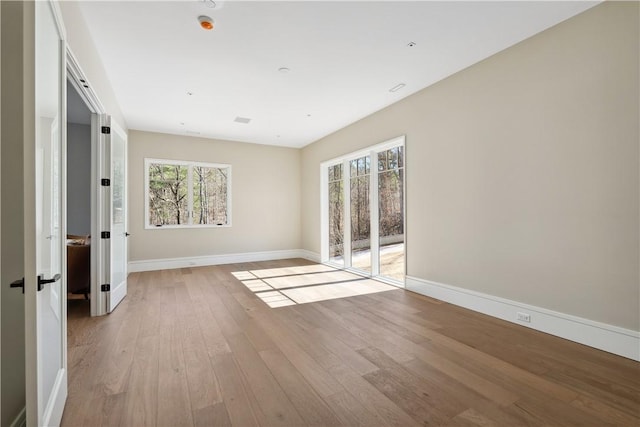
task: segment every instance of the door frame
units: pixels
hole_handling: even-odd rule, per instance
[[[91,189],[91,247],[90,262],[91,266],[90,281],[90,308],[91,316],[99,316],[107,314],[107,298],[101,290],[102,279],[106,267],[105,264],[104,250],[100,242],[100,233],[102,228],[103,204],[101,193],[100,180],[102,173],[103,154],[100,148],[100,130],[102,125],[100,117],[106,113],[104,106],[91,86],[88,80],[71,48],[67,46],[66,52],[67,60],[67,84],[71,83],[91,113]]]
[[[404,231],[404,270],[405,277],[407,270],[407,207],[406,177],[407,172],[406,159],[406,139],[405,134],[377,144],[321,162],[320,167],[320,240],[321,246],[320,259],[322,263],[347,270],[359,275],[373,278],[398,287],[404,287],[405,283],[379,275],[379,243],[378,180],[377,158],[372,157],[375,153],[398,146],[402,146],[404,150],[404,172],[403,191],[404,197],[403,201],[404,209],[403,225]],[[372,225],[370,231],[371,273],[351,267],[351,240],[350,207],[350,176],[349,161],[365,156],[371,156],[370,193],[370,220]],[[343,164],[343,185],[344,215],[343,266],[335,264],[329,261],[329,238],[328,233],[329,227],[328,172],[328,168],[339,163]],[[375,186],[376,191],[372,191]]]

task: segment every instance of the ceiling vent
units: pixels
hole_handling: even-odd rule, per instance
[[[248,124],[251,120],[250,118],[240,117],[239,116],[235,118],[234,122],[245,124]]]

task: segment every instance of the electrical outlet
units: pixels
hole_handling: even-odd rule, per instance
[[[526,313],[518,312],[517,313],[517,320],[520,321],[530,323],[531,321],[531,315]]]

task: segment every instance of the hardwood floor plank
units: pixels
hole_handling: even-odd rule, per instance
[[[241,374],[231,353],[224,354],[219,354],[213,357],[214,369],[219,380],[223,397],[223,401],[232,425],[239,426],[259,426],[255,413],[255,408],[251,403],[244,385]]]
[[[452,427],[499,427],[499,424],[494,423],[493,421],[487,418],[483,415],[471,408],[459,414],[448,422],[445,426]]]
[[[260,356],[284,391],[287,396],[303,419],[307,425],[314,426],[335,426],[340,425],[339,420],[326,404],[304,379],[304,378],[282,353],[278,350],[266,350],[260,352]]]
[[[451,362],[445,358],[431,351],[425,349],[416,356],[426,363],[441,371],[450,377],[455,379],[466,386],[493,401],[501,405],[508,405],[514,402],[518,399],[517,395],[473,373],[461,366]]]
[[[360,351],[363,356],[378,366],[379,370],[362,376],[371,383],[380,385],[379,389],[400,407],[402,402],[425,408],[428,414],[428,418],[422,421],[415,417],[417,421],[430,424],[436,419],[438,424],[453,417],[468,408],[456,396],[428,382],[422,381],[403,366],[399,364],[378,349],[368,348]],[[400,390],[397,397],[391,397],[395,394],[387,391],[387,385]],[[411,399],[406,397],[400,398],[400,395],[415,397],[411,403]]]
[[[177,312],[176,289],[172,289],[174,295],[163,308],[167,311],[167,316],[163,318],[162,323],[168,323],[161,328],[160,337],[159,360],[157,419],[166,425],[177,426],[193,426],[191,403],[189,397],[189,390],[182,344],[182,338],[184,331]]]
[[[90,406],[91,410],[87,412],[83,422],[79,425],[100,427],[101,426],[115,427],[120,426],[126,400],[126,393],[118,393],[120,394],[103,395],[95,394],[91,400]]]
[[[512,410],[511,406],[500,405],[475,391],[469,388],[464,384],[450,377],[419,359],[415,359],[403,366],[415,376],[433,386],[462,403],[467,407],[472,409],[502,426],[539,426],[542,424],[538,420],[523,413]]]
[[[534,396],[530,395],[521,397],[518,401],[513,404],[514,409],[521,411],[537,418],[546,425],[571,427],[576,426],[591,426],[606,427],[613,426],[613,423],[600,420],[595,420],[591,415],[580,410],[564,402],[556,400],[547,396]]]
[[[244,374],[251,389],[266,419],[264,420],[267,425],[276,425],[289,426],[300,425],[304,422],[272,374],[244,334],[239,334],[229,338],[229,343],[240,368]]]
[[[129,276],[129,294],[111,315],[90,319],[88,305],[82,300],[68,301],[68,396],[62,420],[62,426],[276,426],[412,426],[421,425],[538,427],[561,426],[640,426],[640,363],[632,361],[399,289],[378,293],[272,309],[241,281],[247,278],[285,276],[280,282],[295,285],[295,276],[329,268],[298,259],[134,273]]]
[[[222,402],[194,411],[194,427],[209,427],[213,426],[218,427],[231,427],[232,424],[224,404]]]
[[[361,403],[348,392],[346,390],[323,398],[330,406],[340,421],[341,425],[349,427],[359,426],[366,427],[387,426],[388,424],[375,413],[370,411]]]
[[[203,336],[196,313],[192,311],[189,311],[180,316],[180,321],[183,325],[184,334],[182,336],[182,349],[186,372],[191,407],[194,412],[200,409],[206,408],[222,402],[222,395]]]
[[[368,411],[377,415],[383,425],[392,426],[416,426],[420,424],[400,408],[391,400],[362,377],[358,375],[345,366],[340,366],[335,368],[331,371],[332,375],[350,392],[352,396],[362,404]]]
[[[277,343],[279,350],[286,355],[288,359],[321,396],[328,396],[343,390],[343,388],[337,380],[328,372],[293,339],[290,337],[285,328],[283,328],[278,319],[272,316],[266,315],[262,315],[259,319],[262,325],[273,341]],[[287,310],[287,308],[283,308],[282,310]]]
[[[638,425],[640,417],[640,405],[635,404],[635,410],[630,412],[632,413],[624,412],[598,400],[581,394],[577,399],[570,403],[571,405],[578,408],[596,418],[602,422],[611,422],[616,425],[625,426],[631,426]]]
[[[160,343],[159,334],[140,338],[137,343],[132,369],[128,381],[124,410],[122,416],[122,426],[157,426],[158,385],[159,375],[159,349]]]
[[[473,360],[475,364],[480,365],[482,369],[487,369],[500,372],[511,381],[515,381],[519,383],[525,384],[543,393],[551,395],[565,402],[572,402],[578,395],[568,388],[512,365],[494,356],[468,346],[453,339],[445,336],[436,331],[424,330],[428,336],[430,341],[436,343],[456,352],[463,356],[465,360]]]
[[[315,329],[314,338],[318,340],[319,343],[327,348],[331,352],[339,357],[341,361],[352,369],[358,374],[363,375],[378,369],[377,366],[372,363],[339,339],[334,336],[330,331],[323,329]]]

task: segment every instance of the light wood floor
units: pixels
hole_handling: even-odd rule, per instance
[[[271,309],[233,276],[231,272],[309,264],[303,259],[130,274],[129,294],[111,316],[89,319],[87,301],[70,300],[68,332],[69,395],[62,422],[63,426],[142,425],[177,426],[281,426],[406,426],[429,425],[470,426],[640,426],[640,364],[635,362],[398,289],[381,293]]]

